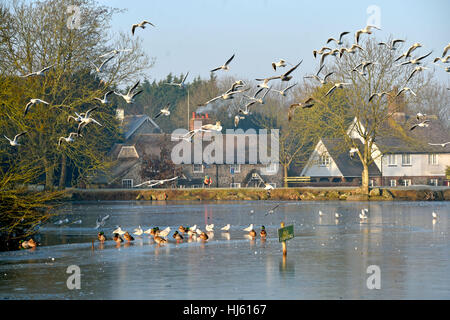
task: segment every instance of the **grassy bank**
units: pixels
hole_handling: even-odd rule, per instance
[[[284,200],[307,201],[336,200],[350,201],[383,200],[434,201],[450,201],[450,188],[433,189],[429,188],[400,189],[394,188],[373,188],[368,196],[361,194],[358,188],[339,187],[331,188],[307,188],[280,188],[272,190],[269,194],[266,190],[253,188],[231,189],[214,188],[208,189],[151,189],[147,190],[139,189],[74,189],[68,190],[67,197],[68,200],[148,200],[154,201],[167,200]]]

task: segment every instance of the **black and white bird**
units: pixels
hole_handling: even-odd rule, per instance
[[[132,27],[132,35],[134,35],[135,31],[135,29],[139,27],[143,29],[144,29],[147,27],[144,25],[148,24],[154,27],[156,26],[152,23],[146,20],[143,20],[143,21],[137,24],[133,24]]]
[[[286,67],[286,65],[287,65],[285,60],[283,59],[281,59],[277,62],[272,62],[272,67],[274,70],[275,72],[277,67]]]
[[[381,42],[377,44],[379,45],[383,45],[387,47],[388,49],[393,51],[397,50],[397,48],[396,46],[400,43],[405,42],[405,40],[399,39],[395,39],[390,42],[391,43]]]
[[[415,96],[416,96],[416,92],[415,94],[414,91],[408,87],[402,87],[404,88],[400,89],[396,95],[396,97],[400,95],[402,93],[407,91],[414,95]]]
[[[103,58],[112,54],[114,56],[118,55],[121,52],[129,52],[133,50],[131,49],[114,49],[111,51],[106,53],[99,56],[99,58]]]
[[[418,127],[428,127],[430,122],[430,120],[425,120],[421,122],[413,125],[410,129],[410,131],[411,131]]]
[[[29,73],[30,74],[19,76],[23,78],[24,78],[32,76],[44,76],[47,71],[53,67],[55,66],[53,65],[46,67],[41,70],[35,72]]]
[[[327,84],[327,78],[333,74],[335,72],[330,72],[327,74],[325,76],[322,80],[319,76],[319,75],[324,66],[323,64],[319,69],[317,73],[314,75],[308,76],[304,76],[304,78],[311,78],[315,79],[321,83],[322,84]]]
[[[230,92],[226,92],[220,95],[209,100],[203,104],[199,104],[198,106],[205,106],[219,99],[226,100],[233,99],[235,94],[241,93],[246,91],[249,89],[245,89],[243,90],[239,90]]]
[[[107,99],[108,96],[114,93],[114,91],[110,91],[106,92],[103,99],[101,98],[95,97],[94,99],[99,101],[103,104],[107,104],[110,102]]]
[[[24,117],[28,112],[30,107],[36,104],[43,103],[41,104],[49,105],[49,103],[43,100],[39,99],[30,99],[30,100],[27,104],[24,110]]]
[[[186,87],[185,82],[186,79],[189,74],[189,72],[187,72],[187,73],[183,79],[180,83],[175,83],[173,82],[169,83],[165,83],[168,85],[177,86],[181,88],[185,88]]]
[[[352,72],[358,72],[360,74],[364,76],[367,75],[366,71],[367,67],[368,67],[374,64],[374,62],[368,61],[364,61],[362,62],[352,69]],[[361,68],[361,71],[357,69],[360,68]]]
[[[140,90],[136,92],[132,92],[139,86],[140,82],[141,81],[137,81],[137,83],[132,87],[128,90],[127,94],[124,95],[115,91],[113,92],[117,95],[120,96],[125,100],[127,104],[133,104],[134,102],[134,97],[143,92],[143,90]]]
[[[313,55],[315,59],[318,56],[316,55],[321,55],[327,51],[332,51],[332,49],[328,47],[323,47],[319,50],[313,50]]]
[[[276,76],[269,79],[280,79],[282,81],[288,81],[293,78],[289,75],[301,64],[303,60],[302,59],[299,63],[285,73],[279,76]]]
[[[107,215],[101,218],[97,218],[96,222],[96,226],[95,229],[97,229],[104,226],[106,222],[106,220],[110,218],[110,215]]]
[[[439,61],[443,63],[450,63],[450,55],[449,55],[444,58],[442,58],[438,57],[434,59],[433,63],[435,63]]]
[[[160,110],[160,112],[156,115],[155,116],[153,119],[157,119],[158,117],[162,115],[167,116],[171,115],[170,114],[169,107],[170,107],[170,103],[168,103],[165,107]]]
[[[342,40],[343,36],[344,36],[350,33],[351,32],[344,31],[346,32],[342,32],[339,37],[339,40],[337,40],[333,38],[332,37],[327,40],[327,44],[331,42],[331,41],[335,41],[337,45],[341,45],[343,44]]]
[[[449,142],[441,143],[428,143],[429,145],[436,146],[446,147],[446,145],[450,145],[450,140]]]
[[[98,108],[99,107],[95,107],[90,109],[85,113],[79,115],[81,115],[81,120],[78,126],[77,133],[77,134],[81,136],[81,131],[84,127],[90,123],[94,123],[100,126],[102,126],[101,124],[90,116],[92,112]]]
[[[27,133],[27,131],[23,132],[22,132],[16,135],[13,140],[12,140],[5,135],[4,136],[9,142],[11,146],[15,146],[22,145],[18,143],[18,138]]]
[[[111,57],[103,61],[100,65],[101,66],[98,66],[95,64],[90,60],[89,61],[94,67],[97,73],[100,73],[104,65],[112,59],[115,57],[113,56],[111,56]]]
[[[390,95],[390,93],[388,92],[380,92],[378,93],[374,93],[370,96],[368,101],[371,102],[375,96],[378,96],[380,98],[384,96],[385,95]]]
[[[417,66],[412,72],[406,81],[405,84],[409,82],[409,81],[413,76],[419,72],[421,72],[429,68],[425,67],[419,66]]]
[[[447,53],[450,49],[450,42],[444,49],[442,56],[442,57],[446,56]]]
[[[239,123],[239,121],[245,119],[245,117],[237,115],[234,117],[234,126],[237,127]]]
[[[228,64],[232,61],[235,56],[235,54],[233,54],[225,63],[225,64],[221,66],[211,70],[211,72],[214,72],[220,70],[229,70],[229,68]]]
[[[320,66],[322,66],[324,62],[326,57],[328,56],[332,56],[337,57],[339,53],[340,55],[340,51],[339,49],[336,49],[326,52],[323,53],[320,61]]]
[[[413,59],[411,59],[402,63],[397,66],[400,66],[410,64],[414,64],[419,65],[423,62],[420,60],[422,60],[432,54],[433,51],[432,51],[427,54],[423,56]]]
[[[359,29],[361,30],[356,31],[355,36],[355,43],[358,44],[359,44],[359,39],[361,34],[365,33],[366,34],[372,34],[372,33],[371,29],[373,28],[378,30],[382,30],[381,29],[375,26],[371,25],[367,25],[364,29]]]
[[[423,46],[419,43],[414,43],[409,49],[393,61],[395,61],[395,62],[399,60],[404,57],[405,59],[409,57],[411,57],[411,53],[418,48],[422,47]]]
[[[339,57],[341,58],[345,52],[352,54],[356,53],[356,49],[358,49],[362,51],[364,51],[364,49],[360,46],[357,44],[353,44],[350,48],[346,48],[344,47],[339,50]]]
[[[237,90],[239,88],[245,86],[245,84],[243,80],[238,80],[236,81],[232,84],[232,86],[225,92],[228,93],[233,92]]]
[[[271,89],[275,92],[277,92],[282,96],[286,96],[286,92],[292,88],[297,85],[296,83],[294,84],[289,86],[281,90]]]
[[[325,95],[326,96],[330,95],[332,93],[337,89],[341,89],[345,87],[343,86],[350,85],[352,84],[350,83],[335,83],[329,90]]]
[[[295,103],[290,105],[288,113],[288,121],[291,121],[293,117],[295,111],[298,107],[302,107],[304,109],[313,107],[316,102],[316,100],[311,97],[302,102]]]
[[[419,111],[416,115],[416,119],[419,121],[426,119],[427,115],[420,112]]]
[[[74,137],[78,137],[79,135],[79,134],[75,132],[71,132],[68,137],[60,137],[58,141],[58,146],[60,146],[62,141],[66,141],[68,143],[74,142]]]
[[[269,87],[263,95],[259,98],[257,97],[260,92],[262,92],[263,88],[259,89],[254,95],[253,97],[247,95],[243,95],[247,98],[253,102],[261,104],[265,104],[265,98],[268,93],[271,89],[271,87]]]
[[[268,212],[264,215],[266,216],[270,214],[273,214],[276,208],[277,209],[280,205],[281,204],[277,204],[276,206],[267,211]]]

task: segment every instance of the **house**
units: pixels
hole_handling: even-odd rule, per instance
[[[256,144],[252,141],[257,141],[257,137],[251,134],[221,134],[209,141],[207,133],[198,134],[194,137],[193,142],[189,142],[173,139],[171,134],[161,133],[160,129],[154,121],[146,116],[125,116],[122,123],[125,142],[114,144],[109,154],[110,159],[114,161],[113,167],[106,173],[99,174],[92,182],[91,187],[126,188],[132,188],[148,180],[140,177],[144,163],[143,159],[146,155],[160,157],[162,148],[165,148],[170,151],[184,149],[189,155],[183,162],[177,163],[175,167],[182,171],[184,176],[171,185],[184,188],[190,188],[203,187],[204,176],[209,176],[212,180],[211,187],[228,188],[257,187],[265,187],[265,183],[276,187],[282,186],[282,171],[276,163],[262,164]],[[216,123],[207,115],[202,117],[194,113],[190,122],[190,129],[208,123]],[[219,141],[220,140],[223,154],[220,158],[215,149],[212,153],[215,159],[205,158],[213,142]],[[244,141],[245,145],[240,142]]]
[[[449,130],[444,128],[438,121],[433,121],[429,127],[418,128],[411,132],[408,127],[400,133],[378,138],[373,144],[372,154],[374,161],[369,167],[369,177],[371,186],[392,186],[431,185],[436,186],[449,185],[445,173],[446,167],[450,165],[450,144],[445,147],[432,145],[428,143],[441,143],[450,141],[450,135]],[[311,181],[332,184],[357,185],[361,183],[362,166],[356,154],[348,149],[348,144],[344,143],[344,139],[330,139],[322,138],[317,144],[300,175],[311,177]],[[355,129],[358,120],[356,117],[349,127],[347,134],[353,141],[355,146],[361,150],[363,140]],[[411,119],[402,114],[394,117],[397,124],[406,125]]]

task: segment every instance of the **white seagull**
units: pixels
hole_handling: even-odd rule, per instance
[[[380,92],[378,93],[374,93],[370,96],[368,101],[371,102],[375,96],[377,96],[381,98],[382,97],[385,95],[390,95],[389,92]]]
[[[114,91],[109,91],[107,92],[106,92],[103,99],[101,98],[95,97],[94,99],[99,101],[103,104],[106,104],[110,102],[107,99],[108,96],[114,93]]]
[[[366,213],[366,210],[369,211],[366,209],[362,209],[360,215],[359,213],[359,217],[361,220],[365,220],[369,218],[368,217]]]
[[[243,231],[247,231],[248,232],[252,230],[253,230],[253,224],[250,224],[248,227],[243,229]]]
[[[398,43],[405,42],[405,40],[399,39],[395,39],[388,43],[382,42],[378,43],[378,45],[382,45],[386,46],[389,50],[395,51],[397,48],[396,46]]]
[[[205,226],[205,230],[208,232],[213,232],[214,230],[214,224],[210,224]]]
[[[62,141],[63,141],[63,140],[67,142],[67,143],[74,142],[74,137],[80,136],[75,132],[71,132],[68,137],[60,137],[58,141],[58,146],[60,146]]]
[[[211,72],[214,72],[220,70],[229,70],[228,64],[232,61],[235,55],[234,53],[225,63],[225,64],[221,66],[211,70]]]
[[[24,112],[24,116],[26,115],[29,110],[29,108],[35,104],[41,103],[44,104],[49,105],[49,103],[43,100],[39,99],[30,99],[30,100],[26,106]]]
[[[449,63],[450,61],[450,55],[449,55],[444,58],[442,58],[438,57],[434,59],[433,63],[435,63],[439,61],[441,61],[443,63]]]
[[[450,49],[450,42],[444,49],[442,56],[442,57],[446,56],[447,53]]]
[[[97,73],[100,73],[104,65],[112,59],[115,57],[113,56],[111,56],[111,57],[103,61],[100,65],[101,66],[98,66],[95,64],[90,60],[89,61],[94,67]]]
[[[81,130],[87,125],[92,122],[98,124],[96,125],[102,126],[100,123],[91,117],[90,116],[91,112],[98,108],[99,107],[95,107],[90,109],[84,114],[84,112],[81,117],[81,120],[78,126],[77,132],[81,137]]]
[[[420,61],[432,54],[433,51],[432,51],[427,54],[423,56],[413,59],[406,61],[398,65],[399,66],[410,64],[415,64],[419,65],[423,62]]]
[[[324,95],[326,96],[330,95],[334,90],[339,88],[340,89],[344,88],[345,85],[351,85],[351,83],[335,83],[333,87],[331,87],[331,89]]]
[[[313,55],[315,59],[319,53],[321,56],[324,52],[325,53],[326,50],[331,51],[332,51],[332,49],[328,47],[323,47],[319,50],[313,50]]]
[[[414,43],[407,51],[394,60],[395,62],[399,60],[404,57],[405,59],[411,56],[411,53],[418,48],[423,46],[419,43]]]
[[[141,236],[143,233],[144,232],[142,228],[141,227],[140,225],[138,228],[134,229],[134,233],[132,234],[139,236]]]
[[[324,215],[322,211],[320,209],[318,213],[320,217]]]
[[[20,76],[20,77],[24,78],[32,76],[44,76],[47,71],[55,65],[51,65],[51,66],[44,68],[41,70],[34,72],[31,73],[26,75]]]
[[[290,105],[288,113],[288,121],[291,121],[293,117],[295,111],[298,107],[302,107],[304,109],[313,107],[316,102],[312,97],[311,97],[306,100],[307,101],[295,103]]]
[[[343,36],[346,36],[344,35],[351,33],[346,31],[344,32],[342,32],[339,37],[339,40],[333,39],[335,38],[330,38],[327,40],[327,44],[331,42],[331,41],[335,41],[337,45],[341,45],[343,44],[342,40]]]
[[[433,219],[437,219],[438,217],[437,212],[436,214],[433,210],[432,215]]]
[[[122,97],[126,102],[127,104],[131,104],[134,103],[134,97],[143,92],[143,90],[139,90],[138,92],[133,93],[133,91],[137,88],[140,83],[140,81],[137,81],[137,82],[134,86],[129,89],[126,95],[121,94],[114,91],[115,94]]]
[[[230,230],[230,224],[228,224],[226,225],[219,230],[228,231]]]
[[[430,120],[425,120],[417,124],[414,124],[410,129],[410,131],[414,130],[417,127],[428,127],[430,122]]]
[[[128,52],[133,50],[131,49],[113,49],[113,50],[104,54],[99,56],[99,58],[102,58],[108,56],[112,54],[115,56],[121,52]]]
[[[99,229],[97,228],[104,226],[106,222],[107,219],[109,219],[110,215],[107,215],[101,218],[98,218],[96,221],[96,225],[95,229]]]
[[[126,231],[122,230],[120,226],[111,233],[115,234],[116,234],[116,233],[120,235],[122,235],[126,233]]]
[[[277,62],[272,62],[272,66],[274,70],[275,72],[276,70],[276,68],[279,67],[285,67],[286,65],[286,61],[283,59],[281,59]]]
[[[399,90],[397,94],[395,95],[398,96],[402,93],[408,91],[415,96],[417,95],[408,87],[404,87],[400,90]]]
[[[167,237],[171,230],[171,229],[172,228],[168,227],[158,233],[159,236],[162,237]]]
[[[9,142],[11,146],[15,146],[22,145],[18,143],[18,138],[27,133],[27,131],[24,132],[22,132],[16,135],[13,140],[12,140],[6,136],[4,134],[4,136]]]
[[[375,26],[371,25],[367,25],[364,29],[358,30],[355,34],[355,43],[357,44],[359,43],[359,39],[360,35],[364,33],[368,34],[372,34],[372,33],[371,29],[374,28],[378,30],[382,30],[381,29]]]
[[[170,103],[168,103],[165,107],[160,110],[160,112],[156,115],[155,116],[153,119],[157,119],[158,117],[162,115],[167,116],[171,115],[170,114],[169,107],[170,107]]]
[[[143,20],[143,21],[137,24],[133,24],[132,27],[132,35],[134,35],[135,31],[135,29],[139,27],[143,29],[144,29],[147,27],[144,25],[148,24],[154,27],[156,26],[150,22],[146,20]]]
[[[276,92],[277,92],[282,96],[286,96],[286,92],[292,88],[293,87],[297,85],[296,83],[292,85],[280,91],[281,90],[271,89]]]
[[[186,87],[185,82],[186,79],[189,74],[189,72],[187,72],[187,73],[183,79],[180,83],[176,83],[172,82],[170,83],[166,83],[164,84],[175,86],[177,86],[181,88],[185,88]]]
[[[406,81],[405,84],[418,72],[421,72],[429,68],[426,67],[418,66],[417,65]]]
[[[343,216],[341,215],[343,214],[338,213],[335,213],[335,218],[338,219]]]
[[[345,48],[345,47],[340,49],[339,52],[339,57],[341,58],[343,56],[344,52],[350,53],[352,54],[356,53],[356,49],[358,49],[362,51],[364,51],[364,49],[360,46],[358,44],[354,44],[349,48]]]
[[[444,147],[449,144],[450,144],[450,140],[449,142],[441,143],[433,144],[435,143],[427,143],[430,145],[435,146],[439,146]]]

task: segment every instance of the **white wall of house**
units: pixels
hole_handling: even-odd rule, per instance
[[[388,163],[389,159],[387,155],[384,156],[382,161],[383,165],[382,172],[383,176],[387,177],[392,176],[445,176],[445,172],[446,166],[450,166],[450,153],[444,154],[436,154],[437,158],[437,164],[429,164],[429,154],[410,154],[411,165],[402,165],[402,154],[395,154],[396,166]]]
[[[320,165],[320,156],[324,154],[329,154],[321,139],[316,146],[315,150],[312,153],[308,161],[307,166],[303,169],[301,174],[302,176],[323,177],[341,177],[343,176],[336,164],[330,156],[330,163],[326,166]]]

